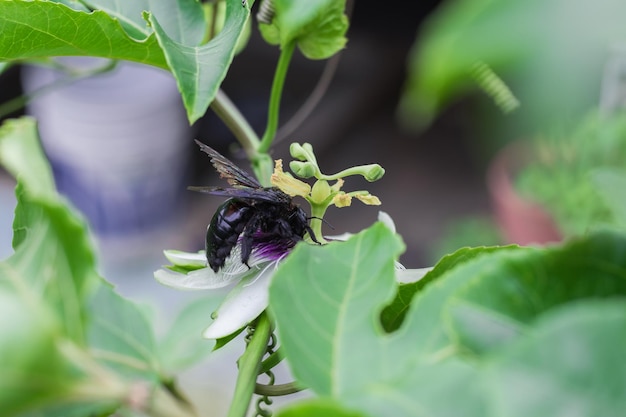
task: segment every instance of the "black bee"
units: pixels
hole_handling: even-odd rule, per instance
[[[314,242],[319,243],[308,223],[306,213],[298,206],[294,204],[291,197],[276,187],[262,187],[258,181],[212,148],[196,140],[202,151],[208,154],[213,165],[219,173],[221,178],[225,178],[232,187],[225,188],[217,187],[189,187],[190,190],[231,197],[218,208],[211,221],[206,233],[206,255],[209,266],[216,272],[222,267],[241,237],[241,260],[246,266],[255,245],[263,243],[289,249],[302,239],[307,231]]]

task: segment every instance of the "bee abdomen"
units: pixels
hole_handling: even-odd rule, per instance
[[[238,239],[253,213],[253,207],[241,200],[235,199],[230,199],[220,206],[213,217],[207,230],[206,241],[206,250],[207,260],[212,269],[217,272],[224,264],[225,260],[230,254]]]

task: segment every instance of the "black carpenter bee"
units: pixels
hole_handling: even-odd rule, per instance
[[[206,236],[206,255],[209,266],[216,272],[221,268],[239,241],[241,246],[241,260],[246,266],[254,247],[261,244],[272,244],[282,248],[290,249],[308,233],[314,242],[319,243],[308,223],[306,214],[298,205],[294,204],[291,197],[276,187],[264,187],[254,178],[225,157],[210,147],[196,140],[202,151],[208,154],[213,165],[219,173],[221,178],[225,178],[232,187],[189,187],[190,190],[211,194],[231,197],[218,208],[209,225]]]

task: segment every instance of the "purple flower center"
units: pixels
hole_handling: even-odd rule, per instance
[[[281,259],[292,250],[295,245],[300,239],[282,237],[269,233],[258,232],[253,235],[253,251],[255,255],[272,261]]]

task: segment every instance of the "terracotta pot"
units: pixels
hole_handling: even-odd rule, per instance
[[[487,174],[487,185],[493,207],[495,219],[501,231],[506,243],[514,243],[522,245],[541,244],[560,241],[562,236],[552,217],[540,204],[520,195],[514,185],[514,179],[516,174],[530,158],[530,152],[527,146],[522,142],[515,142],[506,146],[498,152],[490,164]]]

